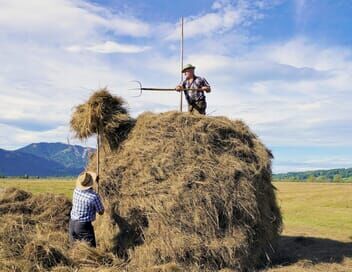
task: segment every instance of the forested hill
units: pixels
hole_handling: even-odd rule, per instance
[[[273,175],[274,179],[279,180],[288,180],[286,179],[293,180],[301,180],[314,179],[318,181],[341,181],[351,180],[352,182],[352,168],[342,168],[338,169],[322,170],[318,170],[299,172],[292,172],[279,174],[275,174]]]

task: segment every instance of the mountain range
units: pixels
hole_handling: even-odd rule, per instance
[[[37,176],[41,177],[54,176],[74,176],[79,174],[85,167],[91,153],[95,152],[95,149],[83,147],[78,145],[72,145],[61,143],[33,143],[22,148],[11,151],[0,149],[0,176]]]

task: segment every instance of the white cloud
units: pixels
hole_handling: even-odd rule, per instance
[[[252,127],[267,144],[274,145],[320,145],[337,146],[350,145],[352,130],[347,128],[347,124],[352,122],[352,112],[348,102],[352,97],[350,90],[352,84],[351,71],[351,49],[336,47],[323,47],[307,39],[298,38],[283,42],[255,47],[251,51],[241,55],[234,56],[206,54],[192,54],[190,62],[199,67],[199,74],[206,75],[214,90],[210,97],[209,111],[216,110],[216,114],[224,114],[236,118],[242,119]]]
[[[218,0],[213,3],[211,12],[185,18],[184,27],[184,36],[187,38],[198,38],[201,36],[211,36],[215,34],[220,34],[232,30],[236,27],[239,32],[254,22],[263,18],[262,10],[266,9],[281,2],[282,1],[252,1],[240,0],[236,1],[226,0]],[[178,23],[176,29],[174,25],[170,30],[170,32],[166,37],[167,40],[179,40],[180,36],[180,23]]]
[[[90,138],[83,142],[76,140],[66,125],[59,126],[53,129],[43,131],[39,131],[27,130],[12,126],[3,124],[0,123],[0,149],[13,150],[22,147],[31,143],[44,142],[61,142],[66,143],[69,141],[70,144],[78,144],[86,146],[95,146],[95,141],[94,137]],[[9,141],[9,134],[11,137],[11,141]]]
[[[139,37],[148,36],[151,32],[151,27],[147,24],[144,22],[137,20],[133,18],[125,17],[116,17],[116,16],[110,20],[106,21],[105,26],[109,28],[117,34],[129,35]]]
[[[74,53],[78,52],[87,51],[98,53],[106,54],[117,53],[125,53],[129,54],[136,53],[140,53],[148,50],[151,48],[148,46],[139,46],[127,44],[124,44],[111,41],[106,41],[106,42],[89,46],[81,47],[83,46],[76,45],[70,46],[66,48],[69,52],[74,52]]]
[[[144,36],[149,35],[149,25],[130,16],[112,13],[107,9],[92,5],[80,0],[14,1],[1,1],[0,26],[2,34],[0,38],[0,60],[2,64],[0,68],[0,98],[3,102],[0,112],[0,123],[19,129],[18,133],[29,135],[35,130],[41,135],[47,130],[63,125],[67,126],[72,108],[77,104],[84,101],[94,88],[108,86],[121,86],[123,82],[128,81],[134,77],[123,67],[115,69],[102,57],[84,52],[79,55],[63,50],[73,44],[77,44],[76,49],[80,48],[82,44],[91,44],[84,50],[105,53],[111,52],[128,53],[137,53],[149,48],[128,44],[115,43],[106,32],[132,36]],[[109,37],[109,42],[99,43]],[[8,135],[6,131],[2,129],[1,134]],[[31,133],[23,133],[27,129]]]
[[[312,159],[290,160],[274,161],[273,168],[273,173],[285,173],[289,172],[317,170],[340,168],[351,168],[351,157],[330,156],[328,157],[320,157],[320,159]]]
[[[32,38],[40,36],[46,39],[45,42],[48,43],[59,36],[66,41],[80,40],[83,38],[88,38],[93,39],[107,31],[111,31],[120,34],[139,37],[149,35],[150,31],[150,26],[146,23],[127,15],[112,14],[108,9],[101,8],[80,0],[33,0],[29,1],[15,0],[8,1],[1,0],[0,26],[3,31],[29,33],[31,34]]]
[[[302,37],[298,37],[288,41],[273,45],[264,46],[260,53],[264,54],[263,58],[272,60],[272,61],[297,67],[308,67],[321,70],[333,70],[337,71],[341,70],[343,72],[352,69],[352,62],[347,61],[351,59],[352,55],[350,48],[344,47],[323,47],[316,43]]]

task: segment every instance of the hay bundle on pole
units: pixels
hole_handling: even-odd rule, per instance
[[[71,128],[74,132],[76,137],[82,140],[99,133],[104,141],[105,140],[111,148],[116,148],[121,141],[121,140],[125,138],[133,121],[130,117],[126,108],[125,107],[125,101],[120,97],[111,95],[107,88],[103,88],[98,90],[91,96],[87,102],[76,107],[70,122]]]

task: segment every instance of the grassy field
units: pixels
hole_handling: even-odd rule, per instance
[[[276,268],[269,269],[272,272],[283,272],[316,271],[327,272],[331,271],[342,272],[348,272],[352,271],[352,184],[307,183],[287,182],[278,182],[274,184],[278,188],[277,197],[282,211],[284,222],[284,228],[279,250],[281,253],[281,257]]]
[[[51,178],[49,179],[0,179],[0,188],[14,187],[22,189],[31,192],[35,194],[44,193],[48,193],[63,194],[71,199],[72,197],[72,191],[75,185],[75,179],[57,179]]]
[[[276,261],[276,266],[267,271],[352,271],[352,184],[302,183],[276,182],[278,200],[283,213],[284,223],[284,229],[282,238],[279,247],[282,254]],[[13,186],[33,192],[34,194],[46,192],[61,193],[71,198],[74,185],[74,180],[54,180],[56,179],[37,180],[2,179],[0,182],[0,188]]]
[[[331,238],[346,241],[352,241],[352,184],[303,183],[291,183],[286,182],[282,183],[274,183],[278,190],[278,200],[282,210],[285,225],[284,234],[291,235],[313,235],[326,238]]]

